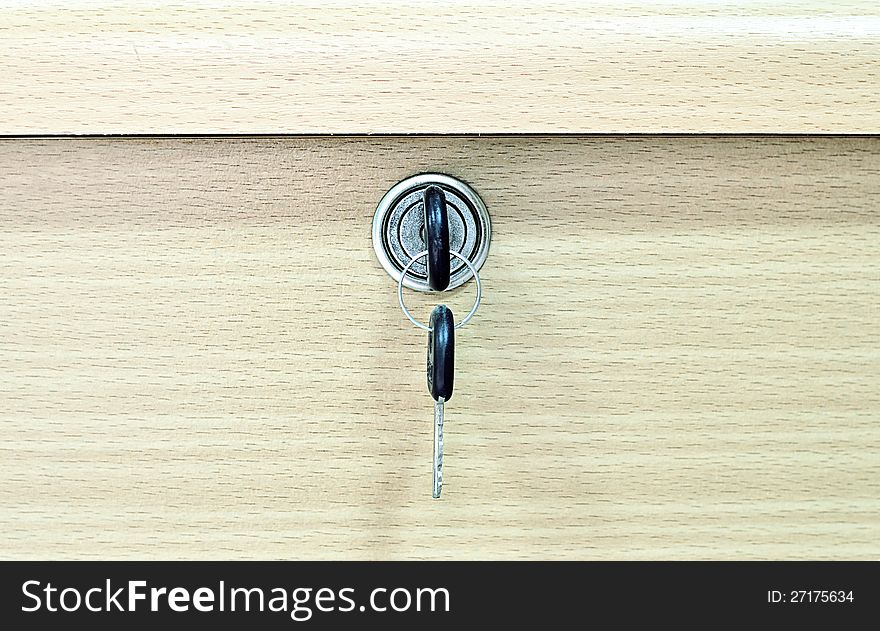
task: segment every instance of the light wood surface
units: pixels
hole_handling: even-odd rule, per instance
[[[2,469],[0,492],[0,558],[267,558],[304,559],[878,558],[880,554],[880,254],[880,138],[603,137],[597,138],[370,138],[8,140],[0,142],[0,414]],[[485,199],[495,224],[482,308],[458,336],[456,395],[447,406],[446,483],[442,500],[430,498],[432,402],[424,386],[425,336],[405,320],[396,303],[395,285],[373,258],[369,224],[378,199],[397,180],[424,169],[445,172],[469,181]],[[443,300],[462,314],[473,297],[470,283]],[[436,299],[409,293],[408,303],[424,318]]]
[[[724,1],[681,0],[606,2],[540,2],[473,0],[466,2],[273,2],[244,0],[174,3],[153,0],[40,2],[7,0],[0,3],[0,134],[267,133],[330,133],[655,132],[877,133],[880,129],[880,4],[876,0]]]

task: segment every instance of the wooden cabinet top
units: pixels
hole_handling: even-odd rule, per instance
[[[876,1],[704,2],[700,1],[540,3],[478,0],[466,3],[385,2],[368,5],[352,2],[190,2],[183,5],[143,0],[120,2],[74,0],[62,3],[5,3],[0,9],[0,61],[4,74],[0,91],[0,134],[359,134],[384,133],[875,133],[880,127],[880,6]]]

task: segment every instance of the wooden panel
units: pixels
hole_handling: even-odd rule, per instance
[[[175,3],[151,0],[66,0],[62,2],[4,2],[0,10],[0,134],[217,133],[769,132],[877,133],[880,128],[880,6],[875,0],[719,1],[534,2],[483,0],[464,2],[256,2],[241,0]]]
[[[235,558],[876,558],[880,552],[880,323],[880,138],[621,137],[617,138],[367,138],[7,140],[0,142],[0,384],[2,557]],[[398,311],[394,284],[375,261],[370,242],[370,220],[379,197],[396,181],[421,170],[439,170],[470,181],[484,197],[495,223],[492,250],[484,271],[485,301],[473,322],[460,331],[456,395],[447,407],[446,484],[442,501],[430,498],[431,404],[424,382],[425,338]],[[471,285],[446,298],[459,313],[471,303]],[[430,297],[409,295],[417,314],[428,315]]]

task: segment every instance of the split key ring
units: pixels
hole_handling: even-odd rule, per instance
[[[449,250],[449,253],[464,262],[472,273],[476,283],[476,296],[475,301],[471,309],[468,313],[460,322],[455,324],[455,329],[459,329],[470,321],[475,314],[480,305],[482,289],[479,275],[477,270],[473,264],[464,256],[457,252]],[[429,332],[432,330],[431,327],[415,319],[405,304],[403,296],[403,281],[410,267],[420,258],[428,256],[429,252],[426,250],[415,255],[404,268],[400,276],[398,283],[398,297],[400,306],[406,316],[413,324],[422,329]]]

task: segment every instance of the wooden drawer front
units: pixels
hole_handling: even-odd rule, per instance
[[[0,556],[7,558],[652,558],[876,558],[880,552],[880,353],[880,139],[852,137],[286,137],[278,138],[7,139],[0,142],[0,418],[4,470],[0,493]],[[493,220],[493,245],[483,272],[485,303],[459,337],[456,395],[447,407],[446,482],[443,500],[430,498],[431,402],[424,383],[425,336],[406,321],[396,304],[395,285],[373,258],[369,224],[381,194],[401,178],[430,169],[463,178],[484,197]],[[467,284],[447,298],[459,313],[471,303],[473,287]],[[414,312],[426,317],[432,297],[409,294]]]

